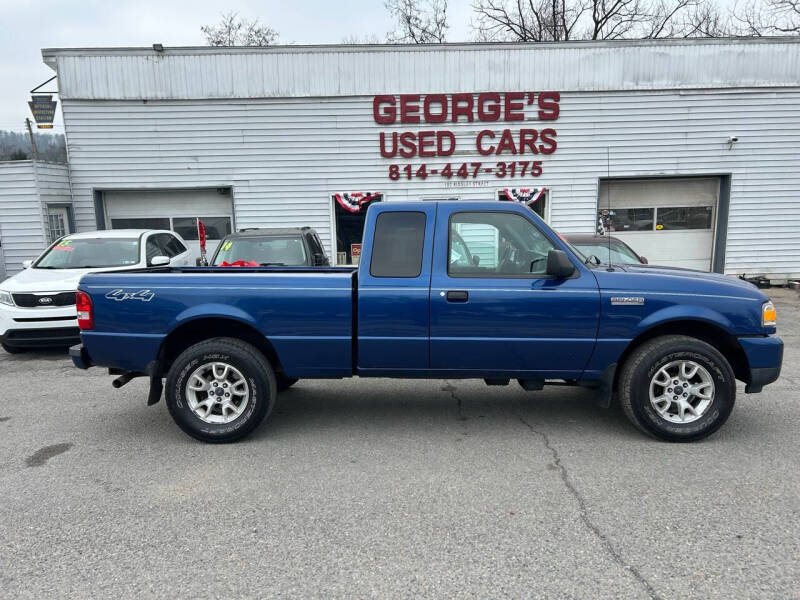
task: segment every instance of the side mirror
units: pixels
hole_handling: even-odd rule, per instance
[[[170,258],[166,256],[154,256],[149,262],[149,266],[165,266],[170,264]]]
[[[30,268],[32,266],[33,262],[33,260],[24,260],[22,263],[23,268],[26,269]]]
[[[313,262],[314,266],[327,266],[328,262],[326,257],[323,254],[317,253],[313,255]]]
[[[547,253],[546,274],[557,279],[564,279],[568,278],[574,274],[575,268],[564,250],[552,249]]]
[[[202,259],[199,257],[198,256],[195,260],[195,266],[203,266],[202,263]]]
[[[647,258],[643,256],[640,256],[640,260],[642,264],[649,264]]]
[[[473,255],[472,258],[472,262],[473,266],[479,266],[480,260],[480,256],[476,255]]]

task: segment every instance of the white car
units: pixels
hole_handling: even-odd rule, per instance
[[[26,261],[24,270],[0,283],[0,346],[9,353],[16,353],[32,347],[66,347],[79,341],[75,300],[75,294],[80,278],[87,273],[112,269],[130,270],[153,266],[183,266],[194,265],[194,259],[184,240],[175,232],[163,230],[109,230],[67,235],[55,242],[34,261]]]

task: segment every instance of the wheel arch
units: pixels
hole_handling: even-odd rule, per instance
[[[735,378],[746,382],[749,377],[749,364],[743,349],[736,338],[719,325],[702,319],[676,319],[655,324],[641,332],[630,342],[618,359],[617,363],[621,366],[625,363],[631,353],[647,341],[665,335],[683,335],[703,341],[716,348],[726,358],[734,372]],[[615,372],[614,387],[617,386],[620,369]]]
[[[251,344],[261,351],[276,372],[283,372],[283,368],[274,347],[267,338],[251,324],[231,316],[211,316],[184,320],[167,335],[161,345],[158,356],[161,363],[162,372],[166,373],[176,359],[184,350],[193,345],[210,339],[223,337],[239,339]]]

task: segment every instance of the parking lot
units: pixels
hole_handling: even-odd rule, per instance
[[[779,598],[800,597],[800,399],[800,299],[796,292],[776,288],[770,292],[778,307],[779,333],[786,343],[783,376],[759,396],[744,396],[742,384],[734,415],[720,432],[700,444],[674,445],[649,440],[629,424],[619,408],[600,409],[586,390],[563,388],[526,393],[517,386],[489,387],[477,381],[304,381],[280,396],[273,417],[242,444],[206,446],[189,438],[174,425],[163,403],[146,408],[146,382],[138,379],[117,391],[103,370],[78,371],[62,352],[0,357],[0,596],[11,598],[161,596],[200,597],[290,597]]]

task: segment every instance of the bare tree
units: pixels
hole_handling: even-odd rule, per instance
[[[445,43],[448,26],[447,21],[447,0],[385,0],[385,6],[395,21],[396,25],[395,29],[386,36],[390,42],[423,43]]]
[[[730,13],[723,14],[718,5],[710,1],[706,1],[690,8],[690,10],[682,15],[680,24],[676,31],[664,37],[705,37],[710,38],[734,35],[732,21]]]
[[[473,7],[475,14],[472,25],[479,40],[517,41],[556,41],[580,39],[603,40],[649,38],[714,36],[724,35],[727,30],[725,22],[713,0],[475,0]],[[799,2],[800,0],[773,0]]]
[[[475,14],[472,25],[481,41],[550,41],[569,40],[575,38],[575,28],[589,9],[589,2],[584,0],[478,0],[473,6]]]
[[[341,39],[341,43],[350,45],[359,44],[381,44],[386,42],[377,35],[372,33],[363,36],[359,36],[355,34],[345,36]]]
[[[261,24],[257,19],[250,21],[240,17],[234,12],[222,13],[220,22],[216,25],[205,25],[200,28],[207,44],[211,46],[266,46],[275,42],[279,36],[278,32],[269,26]]]
[[[740,35],[748,35],[752,36],[800,34],[800,0],[767,0],[763,3],[759,3],[755,0],[751,0],[742,4],[737,4],[733,10],[733,17],[736,24],[736,33]]]

